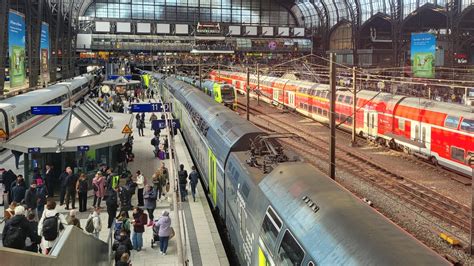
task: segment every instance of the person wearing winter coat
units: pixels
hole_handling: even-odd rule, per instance
[[[27,216],[27,219],[30,226],[30,228],[32,232],[32,237],[27,237],[26,239],[25,246],[26,244],[25,250],[30,251],[36,253],[38,253],[38,246],[41,240],[41,238],[38,234],[38,223],[35,218],[36,218],[35,213],[33,212],[29,212]]]
[[[157,194],[155,190],[151,185],[147,184],[144,193],[145,204],[145,209],[147,210],[149,218],[149,222],[147,225],[147,226],[151,226],[153,223],[154,217],[153,213],[156,207]]]
[[[52,199],[48,199],[46,206],[46,210],[44,211],[42,216],[38,224],[38,234],[42,237],[40,246],[42,250],[43,254],[48,255],[55,241],[59,236],[59,232],[68,224],[64,216],[65,215],[60,214],[56,208],[56,202]],[[46,241],[45,236],[44,227],[45,221],[51,219],[55,219],[52,217],[56,217],[58,225],[58,231],[55,239],[47,240]]]
[[[24,180],[22,175],[18,175],[17,178],[16,182],[12,183],[11,191],[12,195],[12,201],[16,201],[17,203],[21,203],[24,199],[27,188],[27,187]]]
[[[92,182],[94,191],[94,196],[93,207],[99,207],[100,209],[100,204],[102,199],[105,195],[105,179],[101,172],[97,172]]]
[[[78,180],[76,185],[76,189],[78,193],[79,201],[79,212],[85,212],[87,209],[87,198],[88,186],[88,182],[85,174],[83,172],[80,176],[79,180]]]
[[[54,189],[55,183],[54,176],[51,165],[47,164],[46,166],[45,175],[45,183],[48,193],[48,197],[53,197],[54,195]]]
[[[36,182],[33,180],[31,183],[30,188],[26,191],[25,195],[25,199],[24,199],[27,210],[30,211],[36,212],[38,197],[36,191]]]
[[[126,230],[122,229],[119,236],[117,240],[115,240],[112,246],[112,250],[116,252],[115,253],[114,255],[116,264],[119,262],[123,254],[127,254],[130,255],[133,248],[132,242],[131,241],[127,234]]]
[[[168,246],[168,242],[172,231],[171,224],[171,220],[169,216],[169,212],[165,210],[162,213],[162,215],[156,223],[156,226],[159,226],[159,231],[158,233],[160,241],[160,250],[162,255],[166,255],[166,253]]]
[[[197,171],[195,166],[192,166],[192,170],[190,174],[189,173],[189,178],[190,182],[192,195],[194,203],[196,201],[195,197],[196,191],[196,187],[198,183],[200,174]]]
[[[98,239],[99,238],[99,234],[102,229],[102,225],[100,215],[100,208],[98,207],[96,207],[91,215],[93,220],[94,230],[92,234],[94,237]]]
[[[67,186],[69,178],[73,173],[71,167],[66,167],[65,171],[62,173],[61,174],[59,178],[60,184],[60,199],[59,199],[61,207],[64,203],[64,202],[67,190]]]
[[[143,234],[145,230],[145,226],[147,223],[147,217],[146,215],[141,208],[137,207],[133,207],[133,218],[132,223],[133,227],[132,242],[133,246],[136,251],[141,251],[141,250],[143,246]]]
[[[37,205],[37,217],[41,217],[44,210],[45,204],[46,206],[47,198],[49,193],[45,184],[41,184],[36,186],[36,192],[38,200]]]
[[[12,248],[16,249],[25,250],[25,241],[28,236],[32,239],[35,238],[34,233],[31,229],[28,221],[25,215],[25,208],[22,206],[17,206],[14,211],[15,215],[7,221],[3,229],[2,236],[2,242],[4,247]]]
[[[108,225],[107,229],[111,227],[116,216],[118,208],[118,202],[119,204],[118,197],[118,187],[114,188],[116,189],[109,189],[108,192],[108,196],[106,200],[106,204],[108,216]]]
[[[69,215],[67,219],[68,225],[72,225],[77,227],[78,228],[82,230],[82,228],[79,220],[76,216],[76,210],[70,210]]]

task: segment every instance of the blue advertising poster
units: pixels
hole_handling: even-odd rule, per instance
[[[8,20],[8,37],[9,53],[10,65],[9,69],[10,81],[10,88],[13,88],[22,86],[25,84],[26,76],[26,70],[25,61],[26,57],[25,50],[25,37],[26,33],[25,24],[25,19],[24,15],[10,9]]]
[[[49,37],[49,26],[47,23],[43,22],[41,27],[41,31],[40,52],[40,58],[41,68],[40,66],[41,74],[41,79],[44,83],[49,81],[49,60],[50,56]]]
[[[411,33],[411,57],[413,77],[435,78],[435,70],[434,66],[435,62],[436,46],[436,38],[433,34],[427,33]]]

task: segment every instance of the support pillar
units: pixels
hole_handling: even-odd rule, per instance
[[[4,95],[5,68],[6,64],[7,54],[8,32],[8,18],[9,4],[10,0],[2,0],[0,3],[0,25],[4,25],[0,27],[0,96]]]
[[[335,57],[335,53],[330,53],[330,67],[329,71],[330,83],[330,112],[329,116],[330,120],[330,137],[331,135],[330,142],[330,178],[335,180],[336,174],[336,158],[335,154],[336,134],[335,111],[336,113],[336,78]]]

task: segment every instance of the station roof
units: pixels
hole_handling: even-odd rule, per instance
[[[68,152],[74,152],[78,150],[78,146],[89,146],[92,150],[123,143],[128,139],[128,134],[123,134],[122,130],[126,124],[131,127],[133,120],[133,115],[129,114],[112,113],[104,115],[97,113],[97,110],[92,110],[93,106],[89,101],[79,107],[59,116],[54,116],[49,118],[4,144],[4,147],[9,149],[28,153],[28,148],[40,148],[41,153]]]

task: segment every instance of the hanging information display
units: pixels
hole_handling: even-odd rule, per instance
[[[20,87],[24,85],[26,80],[25,57],[26,57],[25,50],[25,37],[26,33],[25,24],[25,17],[24,15],[10,9],[8,20],[8,37],[9,53],[10,65],[9,69],[10,79],[10,88]]]

